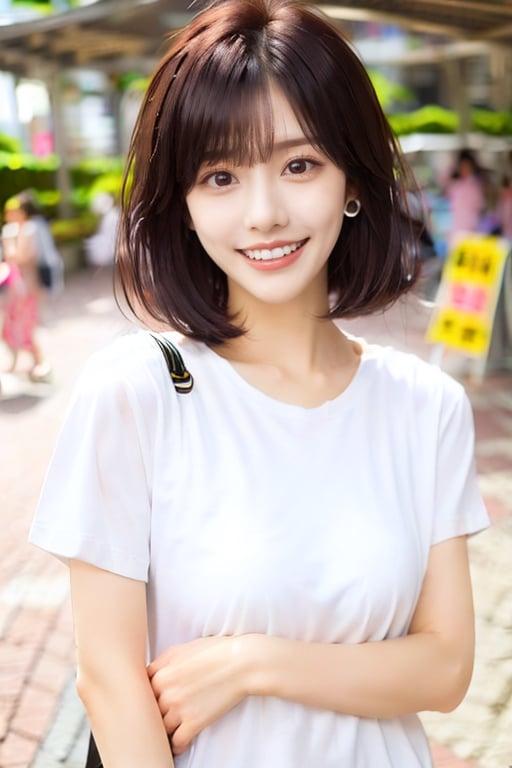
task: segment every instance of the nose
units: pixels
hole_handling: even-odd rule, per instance
[[[284,192],[278,180],[267,175],[264,170],[254,167],[251,176],[251,180],[246,189],[245,212],[245,226],[252,231],[268,232],[286,226],[288,222],[288,214]]]

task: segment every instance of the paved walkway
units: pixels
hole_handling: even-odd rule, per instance
[[[0,494],[0,768],[82,768],[85,754],[86,726],[82,708],[75,694],[73,676],[73,645],[65,566],[25,543],[43,474],[77,373],[85,357],[127,327],[111,297],[109,275],[85,272],[70,277],[65,293],[47,307],[47,322],[41,337],[55,365],[55,386],[29,385],[23,377],[1,377],[4,388],[0,403],[0,464],[2,471]],[[489,374],[482,385],[465,382],[474,407],[477,433],[477,461],[481,486],[494,522],[493,528],[470,541],[477,621],[478,648],[473,684],[464,703],[451,715],[425,714],[424,721],[433,744],[436,768],[508,768],[512,763],[512,594],[510,588],[512,548],[512,373]],[[431,354],[422,337],[429,311],[413,300],[381,317],[346,324],[353,332],[427,356]],[[448,355],[442,365],[459,376],[461,360]],[[0,368],[7,362],[5,350],[0,349]]]

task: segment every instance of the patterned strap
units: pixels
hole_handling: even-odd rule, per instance
[[[192,375],[187,371],[182,357],[178,349],[170,340],[165,337],[151,333],[152,338],[156,341],[164,357],[172,382],[178,394],[186,394],[192,391],[194,381]]]

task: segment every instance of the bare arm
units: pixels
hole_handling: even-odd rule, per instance
[[[146,600],[144,583],[119,576],[78,561],[71,561],[70,565],[72,601],[78,664],[77,690],[84,704],[105,768],[171,768],[173,764],[169,742],[155,698],[148,680],[146,668]]]
[[[219,718],[230,708],[249,695],[272,696],[327,710],[363,717],[387,718],[427,710],[449,711],[461,701],[470,682],[474,653],[473,606],[465,536],[445,541],[432,547],[425,580],[409,633],[406,637],[354,645],[309,643],[259,635],[248,635],[232,638],[205,638],[169,649],[150,665],[149,671],[161,711],[169,731],[175,731],[176,751],[184,751],[196,735],[208,724]]]
[[[10,260],[18,265],[23,266],[35,265],[37,260],[35,231],[29,226],[27,232],[27,224],[21,228],[16,241],[15,246],[10,253]]]
[[[260,645],[264,660],[249,662],[254,665],[253,677],[249,687],[255,692],[357,716],[386,718],[426,710],[450,711],[461,702],[471,679],[474,650],[473,607],[465,538],[460,537],[435,545],[431,550],[427,573],[409,634],[403,638],[352,645],[333,645],[311,644],[271,638]]]

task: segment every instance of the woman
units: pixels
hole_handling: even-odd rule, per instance
[[[48,381],[51,375],[51,367],[45,359],[37,339],[41,293],[38,269],[38,237],[34,219],[36,208],[29,193],[21,193],[7,201],[4,212],[5,224],[2,233],[3,256],[9,268],[9,279],[7,284],[2,331],[2,338],[12,353],[11,371],[15,371],[20,352],[24,350],[30,354],[32,359],[29,375],[35,381]]]
[[[123,209],[117,270],[123,293],[138,316],[180,330],[179,349],[195,383],[186,396],[174,391],[155,340],[145,331],[126,336],[95,356],[85,370],[50,469],[30,539],[69,561],[78,661],[78,685],[105,768],[170,766],[172,752],[178,768],[297,768],[301,766],[430,766],[428,742],[415,712],[426,709],[451,710],[464,697],[473,664],[473,619],[465,537],[488,525],[473,473],[471,410],[461,387],[441,372],[406,354],[361,345],[340,330],[334,320],[380,310],[409,289],[414,273],[399,216],[406,190],[394,141],[364,69],[348,44],[318,11],[286,0],[226,0],[201,13],[177,36],[151,82],[134,134],[129,162],[130,190]]]
[[[462,149],[458,156],[456,168],[447,187],[447,197],[449,201],[451,210],[450,246],[454,244],[461,234],[474,232],[478,230],[480,219],[485,209],[486,203],[480,168],[474,155],[469,149]]]

